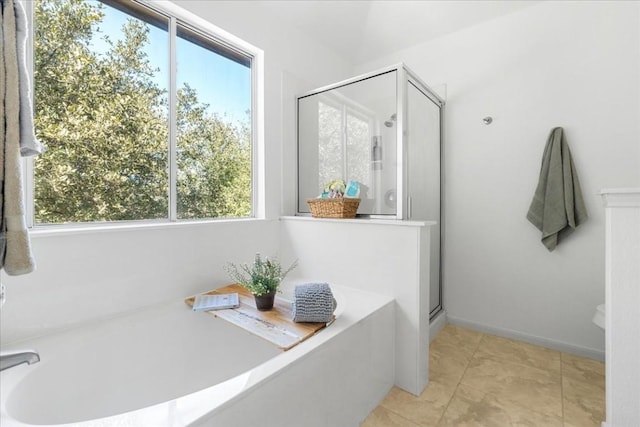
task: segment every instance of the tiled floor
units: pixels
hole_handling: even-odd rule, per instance
[[[599,427],[605,415],[605,380],[603,363],[508,339],[447,325],[432,342],[430,348],[430,383],[419,398],[394,387],[360,427],[488,426]]]

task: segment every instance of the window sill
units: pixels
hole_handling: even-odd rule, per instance
[[[306,215],[304,216],[301,215],[297,216],[284,216],[280,218],[280,220],[301,221],[324,222],[358,224],[390,226],[421,227],[438,225],[436,221],[432,221],[400,220],[396,219],[385,219],[367,218],[363,217],[339,219],[335,218],[316,218]]]
[[[269,221],[265,219],[250,217],[252,218],[206,219],[208,220],[189,220],[174,222],[148,221],[90,224],[74,224],[48,225],[38,226],[29,229],[29,235],[34,238],[53,236],[61,236],[91,234],[106,233],[122,231],[147,230],[158,229],[171,229],[189,227],[219,226],[217,224],[234,224],[250,222],[258,222]]]

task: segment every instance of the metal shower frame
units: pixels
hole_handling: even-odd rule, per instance
[[[445,102],[442,98],[403,63],[393,65],[322,87],[296,96],[296,126],[299,126],[298,119],[298,107],[300,99],[335,89],[391,72],[396,72],[396,137],[397,158],[402,160],[397,162],[396,175],[396,211],[395,215],[376,214],[372,215],[362,215],[362,217],[404,220],[409,220],[410,202],[406,194],[408,186],[408,175],[406,166],[407,158],[407,145],[404,137],[407,126],[407,117],[405,112],[408,107],[408,84],[411,83],[440,109],[440,207],[440,218],[442,218],[443,150],[443,109]],[[309,215],[299,211],[299,181],[300,175],[299,164],[298,143],[296,144],[297,161],[296,170],[296,215]],[[299,134],[299,127],[296,133],[296,141],[298,142]]]

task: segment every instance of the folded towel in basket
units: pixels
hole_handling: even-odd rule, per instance
[[[327,283],[306,283],[308,284],[297,285],[294,292],[293,313],[293,318],[294,322],[317,322],[326,323],[331,321],[333,317],[333,313],[337,305],[330,288]]]

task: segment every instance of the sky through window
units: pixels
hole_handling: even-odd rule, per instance
[[[208,105],[208,111],[236,125],[243,124],[249,125],[251,104],[251,68],[208,50],[178,36],[176,49],[178,71],[177,76],[177,88],[181,88],[186,83],[197,92],[199,101]],[[161,88],[168,88],[169,70],[168,34],[166,30],[147,24],[149,28],[149,42],[144,49],[152,65],[157,71],[154,75],[153,81]],[[108,5],[103,5],[104,18],[91,41],[91,47],[98,53],[105,54],[109,47],[103,37],[108,36],[114,43],[124,37],[121,30],[131,16]],[[100,3],[95,0],[89,0],[93,3]]]

